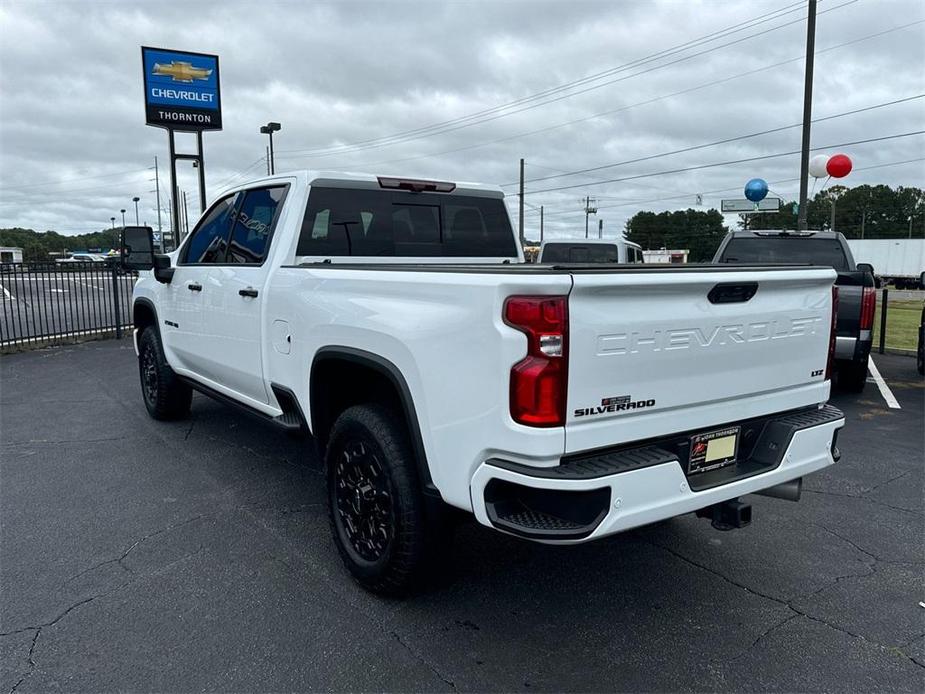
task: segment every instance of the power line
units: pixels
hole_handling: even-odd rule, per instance
[[[713,163],[662,171],[604,180],[597,182],[590,182],[537,190],[527,192],[532,194],[573,189],[656,176],[673,174],[737,164],[764,160],[797,154],[802,150],[792,151]],[[811,148],[811,151],[823,150],[902,138],[923,134],[925,130],[915,131],[849,142],[833,144]]]
[[[678,195],[640,200],[633,200],[599,206],[598,209],[610,209],[627,206],[670,201],[693,197],[689,194]],[[864,167],[859,167],[853,170],[855,173],[877,169],[925,161],[925,157],[920,157]],[[701,195],[710,195],[729,192],[739,191],[741,186],[702,191]],[[580,210],[562,210],[550,212],[546,212],[546,217],[568,214],[581,214]],[[770,187],[801,180],[799,176],[794,178],[784,179],[769,182]]]
[[[14,186],[4,186],[0,187],[0,192],[4,192],[10,190],[16,190],[24,188],[37,187],[41,186],[45,187],[53,185],[61,185],[69,182],[84,181],[89,179],[108,178],[140,173],[145,173],[146,169],[134,169],[132,170],[114,173],[93,175],[83,176],[66,179],[60,179],[57,181],[48,181],[35,183],[21,184]]]
[[[349,153],[371,149],[442,134],[492,121],[588,92],[621,81],[667,67],[752,39],[788,26],[807,21],[802,17],[735,40],[612,80],[540,102],[526,105],[520,108],[504,113],[497,113],[511,107],[507,104],[453,120],[373,140],[356,142],[335,148],[304,150],[288,150],[288,155],[299,154],[305,157],[321,157]],[[611,74],[638,66],[667,56],[666,53],[676,49],[668,49],[647,57],[612,69]],[[819,13],[823,14],[853,4],[859,0],[850,0]],[[696,43],[699,39],[684,44],[679,48],[686,49]],[[484,113],[491,114],[487,117],[475,117]],[[520,101],[525,101],[534,97],[526,97]]]
[[[544,181],[559,178],[590,173],[625,165],[688,152],[743,140],[783,131],[801,126],[802,122],[756,132],[692,146],[676,150],[646,156],[624,161],[560,173],[555,175],[527,179],[525,183]],[[925,94],[911,96],[823,117],[811,120],[812,124],[869,111],[923,98]],[[514,185],[511,183],[506,183],[502,186]]]
[[[423,159],[466,151],[544,133],[650,104],[666,99],[690,93],[752,75],[765,72],[795,62],[804,60],[805,56],[801,54],[793,58],[764,66],[744,72],[638,102],[564,122],[529,131],[451,149],[414,156],[381,160],[363,165],[369,167]],[[922,19],[837,44],[815,51],[817,56],[825,53],[924,23],[925,19]]]
[[[745,25],[750,25],[758,20],[769,21],[768,17],[782,12],[786,14],[800,10],[805,3],[801,1],[730,26],[695,39],[692,39],[672,47],[606,70],[581,78],[520,98],[449,120],[435,123],[381,137],[341,145],[336,149],[370,144],[444,127],[492,113],[560,92],[588,82],[594,81],[647,60],[655,59],[663,54],[688,47],[734,29],[738,31]],[[333,147],[323,147],[298,150],[285,150],[290,153],[301,152],[312,154],[329,151]]]

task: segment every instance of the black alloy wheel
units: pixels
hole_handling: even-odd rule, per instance
[[[336,521],[345,535],[350,547],[360,559],[374,564],[387,556],[395,535],[395,511],[388,479],[384,472],[383,466],[372,445],[357,437],[344,441],[334,464],[334,492],[336,508]]]

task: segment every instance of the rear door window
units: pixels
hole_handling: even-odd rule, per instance
[[[502,199],[460,195],[420,194],[383,190],[312,187],[297,249],[297,256],[353,256],[408,257],[447,256],[464,257],[516,257],[517,253],[512,230]]]
[[[244,197],[236,213],[228,254],[228,263],[261,264],[266,256],[272,231],[286,191],[286,186],[277,186],[249,190],[243,193]]]
[[[839,271],[849,271],[848,263],[840,242],[833,238],[808,238],[804,236],[792,235],[793,236],[755,237],[735,237],[729,240],[719,261],[721,263],[763,263],[806,264],[830,266]]]

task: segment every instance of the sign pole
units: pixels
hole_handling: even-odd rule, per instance
[[[205,212],[206,206],[206,192],[204,166],[204,158],[202,134],[200,129],[197,133],[197,139],[199,159],[198,160],[199,182],[200,210],[201,214]]]
[[[177,158],[175,147],[175,133],[173,129],[168,129],[169,150],[170,158],[171,213],[171,224],[173,248],[174,250],[178,247],[180,240],[179,209],[176,162]]]

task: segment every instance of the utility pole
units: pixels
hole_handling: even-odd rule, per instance
[[[544,233],[544,207],[542,204],[540,207],[540,243],[544,242],[543,241]]]
[[[588,239],[589,237],[589,232],[588,225],[589,217],[590,197],[586,195],[585,206],[586,223],[585,228],[585,238]]]
[[[604,238],[602,236],[603,220],[599,218],[598,223],[598,238],[600,239]]]
[[[860,232],[860,239],[864,239],[865,228],[866,214],[866,208],[862,210],[862,216]]]
[[[156,185],[156,191],[157,217],[159,239],[160,237],[162,245],[163,243],[161,216],[161,204],[159,186],[159,173],[157,156],[154,157],[155,163],[155,171],[156,175],[155,179]]]
[[[522,246],[524,243],[524,160],[522,157],[519,161],[519,238]]]
[[[831,208],[830,231],[835,231],[835,222],[836,204],[837,198],[833,194]]]
[[[801,154],[800,187],[798,218],[798,230],[802,231],[807,229],[807,214],[808,172],[810,149],[812,106],[814,51],[816,12],[817,0],[809,0],[808,9],[805,72]]]
[[[589,237],[589,214],[596,214],[597,210],[596,208],[591,207],[591,202],[590,196],[586,196],[585,203],[585,214],[586,218],[585,231],[585,238],[588,239]]]

